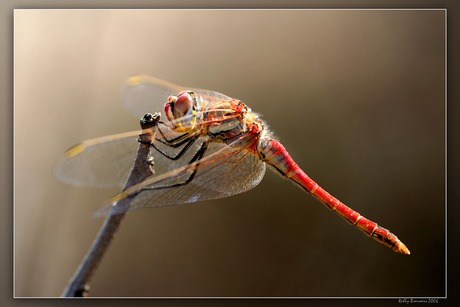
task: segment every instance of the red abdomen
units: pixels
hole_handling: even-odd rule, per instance
[[[355,211],[343,204],[336,198],[331,195],[305,174],[299,166],[295,163],[286,150],[277,140],[270,139],[264,141],[260,146],[259,150],[262,160],[274,168],[283,176],[292,180],[307,192],[313,195],[330,209],[336,212],[351,224],[355,226],[369,236],[393,249],[395,251],[407,254],[411,254],[407,248],[396,236],[386,229],[381,227],[376,223],[365,218]]]

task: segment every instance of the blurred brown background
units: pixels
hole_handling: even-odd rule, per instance
[[[138,121],[120,105],[120,87],[125,78],[135,73],[145,73],[181,85],[211,89],[242,100],[263,117],[296,161],[309,176],[350,207],[395,233],[413,253],[409,256],[400,255],[366,237],[292,184],[269,170],[259,186],[248,192],[230,198],[187,205],[135,211],[128,215],[91,284],[90,296],[131,296],[192,297],[196,296],[307,297],[396,297],[445,296],[445,10],[423,10],[228,10],[18,10],[14,12],[15,100],[14,111],[15,171],[14,279],[16,296],[59,296],[90,246],[104,220],[90,216],[103,200],[114,195],[118,191],[77,188],[60,183],[52,175],[53,164],[67,148],[85,139],[138,129]]]

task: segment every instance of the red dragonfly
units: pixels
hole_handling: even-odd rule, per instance
[[[199,89],[185,88],[145,75],[138,75],[128,79],[123,91],[122,101],[138,117],[165,104],[161,117],[168,121],[159,121],[149,132],[152,137],[150,153],[153,158],[154,174],[140,183],[128,188],[108,201],[105,208],[98,212],[106,214],[116,202],[126,197],[134,197],[130,210],[143,208],[182,204],[225,197],[244,192],[256,186],[263,178],[267,164],[284,177],[289,179],[367,235],[398,252],[410,254],[409,250],[393,233],[364,217],[339,201],[306,175],[290,156],[282,144],[275,139],[261,119],[244,103],[217,92]],[[56,165],[55,173],[58,178],[67,183],[83,186],[110,187],[123,185],[131,168],[137,149],[137,142],[135,137],[140,131],[136,131],[85,141],[69,149]]]

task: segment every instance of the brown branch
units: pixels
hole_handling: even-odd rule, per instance
[[[114,204],[106,220],[100,230],[93,244],[61,296],[65,297],[78,297],[87,296],[91,279],[107,251],[120,225],[134,198],[127,197]],[[148,131],[140,135],[139,147],[135,161],[123,190],[141,182],[153,174],[152,168],[152,164],[149,159],[151,135]],[[148,113],[141,120],[141,126],[143,130],[152,128],[159,122],[159,114],[152,115]]]

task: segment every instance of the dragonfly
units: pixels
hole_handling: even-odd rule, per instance
[[[266,165],[310,194],[349,223],[377,241],[402,254],[410,254],[409,250],[393,233],[348,207],[331,195],[308,176],[294,161],[285,148],[268,129],[264,121],[243,102],[220,93],[213,91],[179,86],[147,75],[136,75],[127,79],[122,91],[122,102],[135,116],[142,116],[152,110],[157,110],[160,120],[148,132],[152,136],[149,144],[154,174],[139,183],[127,188],[107,201],[99,213],[104,214],[114,209],[117,202],[128,197],[133,198],[129,210],[183,204],[226,197],[247,191],[258,185],[266,172]],[[68,149],[57,163],[55,169],[55,175],[64,182],[78,186],[105,187],[123,186],[131,167],[137,151],[139,130],[85,141]]]

